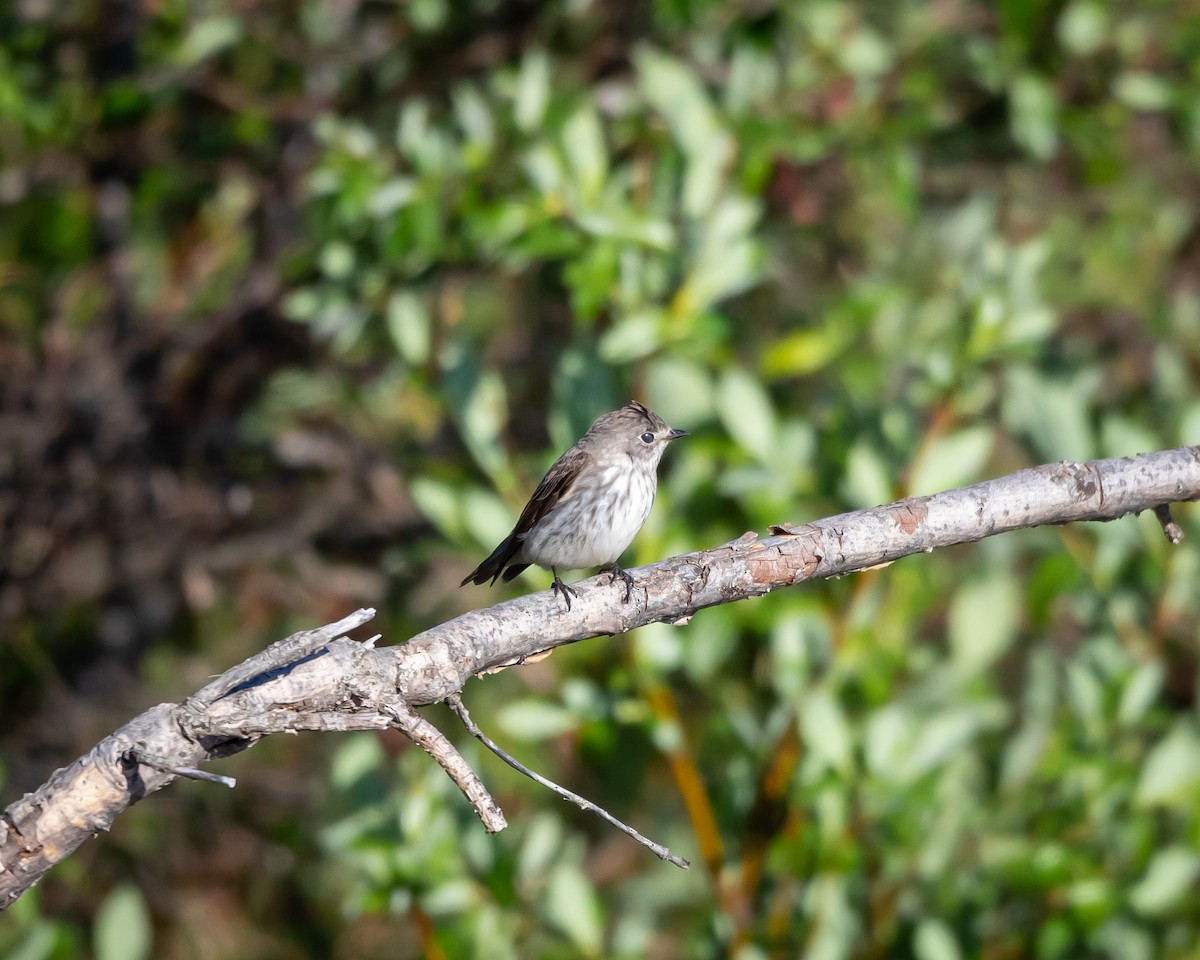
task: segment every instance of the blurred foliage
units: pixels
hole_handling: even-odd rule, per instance
[[[185,694],[265,642],[363,604],[382,608],[373,628],[394,641],[504,593],[455,584],[504,534],[546,464],[601,412],[637,395],[694,436],[667,455],[659,504],[626,561],[643,563],[764,528],[963,484],[1032,463],[1168,448],[1200,438],[1200,21],[1188,3],[663,0],[649,5],[422,0],[401,4],[20,0],[0,11],[0,695],[5,795],[27,790],[140,708]],[[508,813],[511,829],[489,838],[443,773],[397,736],[270,740],[228,764],[239,790],[177,783],[80,851],[9,912],[0,934],[4,957],[686,957],[1140,958],[1194,956],[1200,928],[1200,731],[1196,716],[1199,532],[1184,508],[1185,543],[1169,549],[1152,518],[1026,532],[699,614],[685,629],[653,626],[468,685],[474,717],[528,762],[695,861],[683,874],[461,741]],[[531,569],[515,587],[544,590],[549,577]]]

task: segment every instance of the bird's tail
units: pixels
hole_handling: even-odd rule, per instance
[[[505,567],[515,554],[517,550],[515,533],[507,538],[461,582],[460,587],[469,583],[482,584],[489,581],[492,585],[504,572],[504,581],[508,581],[521,572],[528,564],[510,566],[506,572]]]
[[[512,564],[507,567],[502,576],[503,581],[507,583],[513,579],[526,569],[531,564],[523,563],[518,564]]]

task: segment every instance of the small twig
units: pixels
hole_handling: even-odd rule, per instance
[[[1041,525],[1115,519],[1165,504],[1200,500],[1200,449],[1200,445],[1096,462],[1047,464],[967,487],[795,525],[778,524],[769,538],[745,537],[736,542],[673,557],[635,571],[641,603],[622,604],[619,592],[582,580],[570,617],[546,590],[470,612],[385,649],[334,640],[371,615],[365,610],[327,628],[295,635],[219,678],[182,704],[157,703],[55,773],[40,787],[0,810],[0,911],[18,898],[50,870],[134,803],[175,777],[169,773],[141,778],[113,775],[113,767],[132,745],[141,743],[180,770],[245,749],[254,737],[201,732],[227,730],[256,716],[270,715],[273,729],[282,710],[304,715],[365,714],[369,709],[434,746],[421,724],[397,718],[390,704],[398,696],[411,708],[442,702],[459,693],[469,678],[497,664],[520,661],[536,651],[597,636],[621,634],[651,622],[678,622],[702,609],[857,571],[904,557]],[[346,727],[340,719],[316,721],[323,729]]]
[[[395,719],[395,726],[408,736],[438,762],[472,804],[489,833],[496,833],[508,826],[503,812],[466,760],[438,728],[418,714],[403,700],[397,699],[388,706]]]
[[[167,760],[134,747],[127,751],[128,758],[138,764],[148,766],[163,772],[186,778],[219,784],[223,785],[231,789],[236,786],[236,779],[232,777],[216,774],[192,767],[175,765]]]
[[[651,840],[589,800],[553,782],[528,768],[505,751],[487,736],[473,721],[458,695],[451,695],[446,702],[471,734],[507,764],[521,773],[587,812],[591,812],[622,831],[649,849],[657,856],[683,869],[690,868],[690,862],[672,853],[666,847]]]
[[[1170,504],[1159,504],[1154,509],[1155,515],[1162,527],[1164,533],[1170,544],[1177,544],[1183,539],[1184,534],[1180,526],[1173,520]]]

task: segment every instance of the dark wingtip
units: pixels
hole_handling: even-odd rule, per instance
[[[497,568],[494,573],[481,567],[475,570],[460,582],[460,588],[469,584],[493,586],[497,580],[503,578],[504,582],[508,582],[514,578],[526,568],[528,564],[510,565],[507,569]]]
[[[501,572],[500,568],[493,574],[491,570],[487,568],[487,562],[467,575],[460,584],[460,588],[469,584],[482,585],[494,585]]]
[[[514,550],[513,545],[514,535],[510,534],[506,539],[461,582],[460,587],[472,583],[481,585],[490,580],[490,585],[494,585],[497,579],[503,571],[505,564]]]
[[[504,571],[503,576],[504,582],[509,582],[521,573],[528,568],[529,564],[512,564]],[[495,578],[493,578],[493,583],[495,582]]]

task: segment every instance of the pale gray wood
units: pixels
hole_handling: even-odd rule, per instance
[[[779,523],[764,539],[752,533],[716,548],[675,557],[631,571],[635,581],[630,602],[624,603],[625,587],[604,574],[574,585],[578,595],[569,613],[548,589],[463,615],[396,645],[379,649],[338,638],[347,630],[370,619],[375,611],[361,610],[338,623],[287,638],[241,664],[180,704],[158,704],[127,724],[0,814],[0,908],[8,905],[87,838],[109,827],[124,809],[175,779],[175,774],[134,761],[136,752],[181,769],[244,750],[263,735],[283,731],[400,728],[416,739],[448,771],[492,830],[503,826],[503,815],[451,744],[412,709],[455,696],[472,676],[518,662],[540,651],[586,638],[621,633],[654,621],[683,624],[704,607],[757,596],[811,579],[840,576],[920,553],[1023,528],[1088,520],[1109,520],[1153,509],[1171,540],[1180,532],[1161,505],[1200,499],[1200,447],[1188,447],[1127,458],[1045,465],[960,489],[796,525]]]

